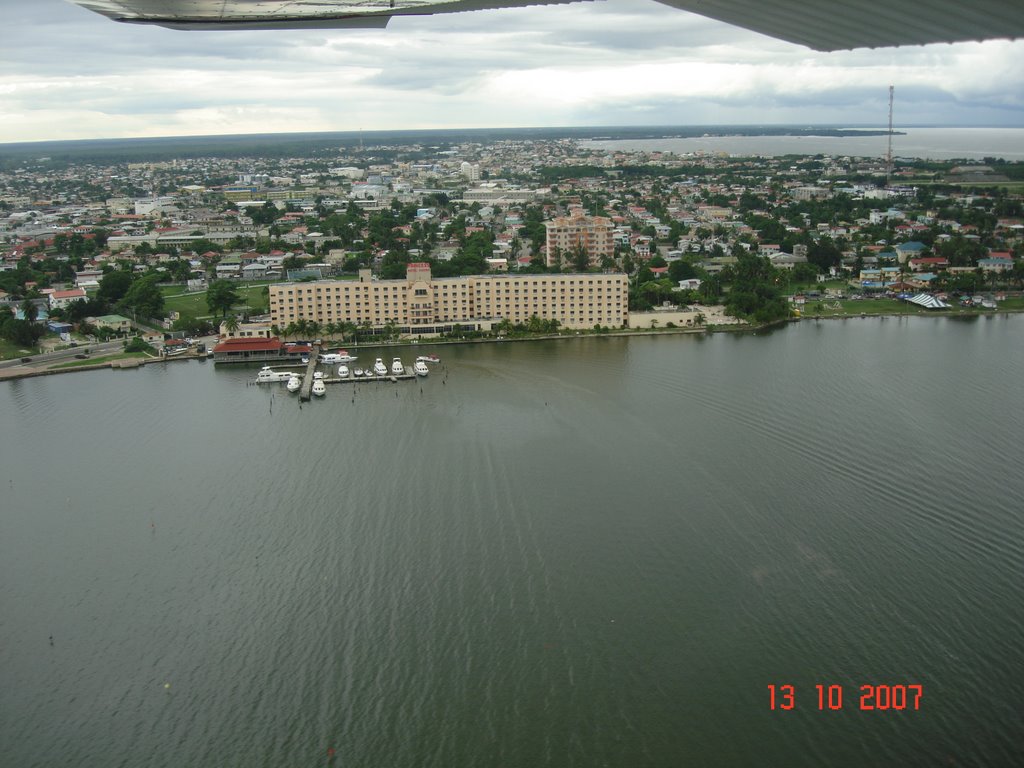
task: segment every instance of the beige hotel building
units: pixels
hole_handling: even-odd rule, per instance
[[[479,275],[432,279],[429,264],[413,263],[408,265],[406,280],[375,280],[369,270],[361,270],[358,280],[327,280],[269,285],[269,305],[271,322],[281,328],[301,320],[314,321],[322,325],[346,322],[380,328],[390,323],[396,325],[403,335],[428,335],[451,332],[457,326],[467,330],[488,330],[496,323],[506,319],[516,324],[528,322],[532,316],[559,321],[560,327],[570,329],[587,329],[595,326],[624,327],[628,322],[628,283],[626,274],[616,273]]]

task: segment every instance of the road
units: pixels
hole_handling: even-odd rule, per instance
[[[80,354],[88,350],[90,357],[98,357],[115,353],[123,350],[124,345],[123,340],[117,339],[112,341],[81,343],[75,348],[68,348],[46,353],[28,355],[32,360],[28,363],[23,363],[20,358],[0,362],[0,370],[17,367],[27,370],[38,370],[45,369],[56,363],[74,359],[76,354]]]

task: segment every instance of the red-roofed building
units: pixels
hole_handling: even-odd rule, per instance
[[[285,346],[278,337],[270,338],[235,338],[222,341],[215,346],[213,350],[215,362],[238,362],[279,360],[283,358]]]
[[[67,307],[71,302],[78,300],[87,300],[86,291],[82,288],[76,288],[71,290],[55,291],[49,296],[49,305],[51,309]]]
[[[949,266],[947,258],[942,257],[918,257],[909,260],[909,265],[912,271],[920,271],[925,270],[930,271],[944,269]]]

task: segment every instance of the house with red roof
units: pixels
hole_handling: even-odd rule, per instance
[[[67,307],[71,302],[78,300],[86,300],[87,296],[86,291],[82,288],[73,288],[75,289],[53,291],[49,297],[49,305],[51,309]]]
[[[911,271],[916,272],[942,270],[948,268],[949,264],[947,258],[936,256],[930,257],[920,257],[912,258],[908,261]]]

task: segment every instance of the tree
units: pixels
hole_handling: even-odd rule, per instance
[[[164,298],[158,286],[159,275],[154,273],[141,277],[134,282],[121,301],[120,306],[145,317],[156,317],[161,315],[164,307]]]
[[[239,302],[241,298],[235,289],[234,285],[229,280],[215,280],[210,283],[206,293],[206,303],[209,310],[215,314],[219,312],[223,318],[227,316],[226,315],[233,305]]]
[[[135,336],[125,344],[125,352],[142,352],[151,354],[155,354],[156,350],[151,345],[144,341],[141,336]]]
[[[96,299],[112,304],[118,303],[126,295],[134,280],[134,275],[129,271],[116,270],[105,274],[100,280],[99,288],[96,294]]]
[[[698,275],[693,266],[687,262],[680,259],[672,261],[669,265],[668,275],[673,282],[677,283],[683,280],[694,278]]]
[[[21,307],[24,319],[31,323],[35,321],[38,316],[38,308],[32,299],[25,299],[22,303]]]
[[[11,318],[4,321],[0,333],[5,338],[23,347],[32,347],[44,333],[44,329],[39,325],[26,319],[20,320]]]
[[[586,272],[590,265],[590,258],[584,243],[577,243],[572,249],[570,255],[570,260],[575,271],[580,272]]]

